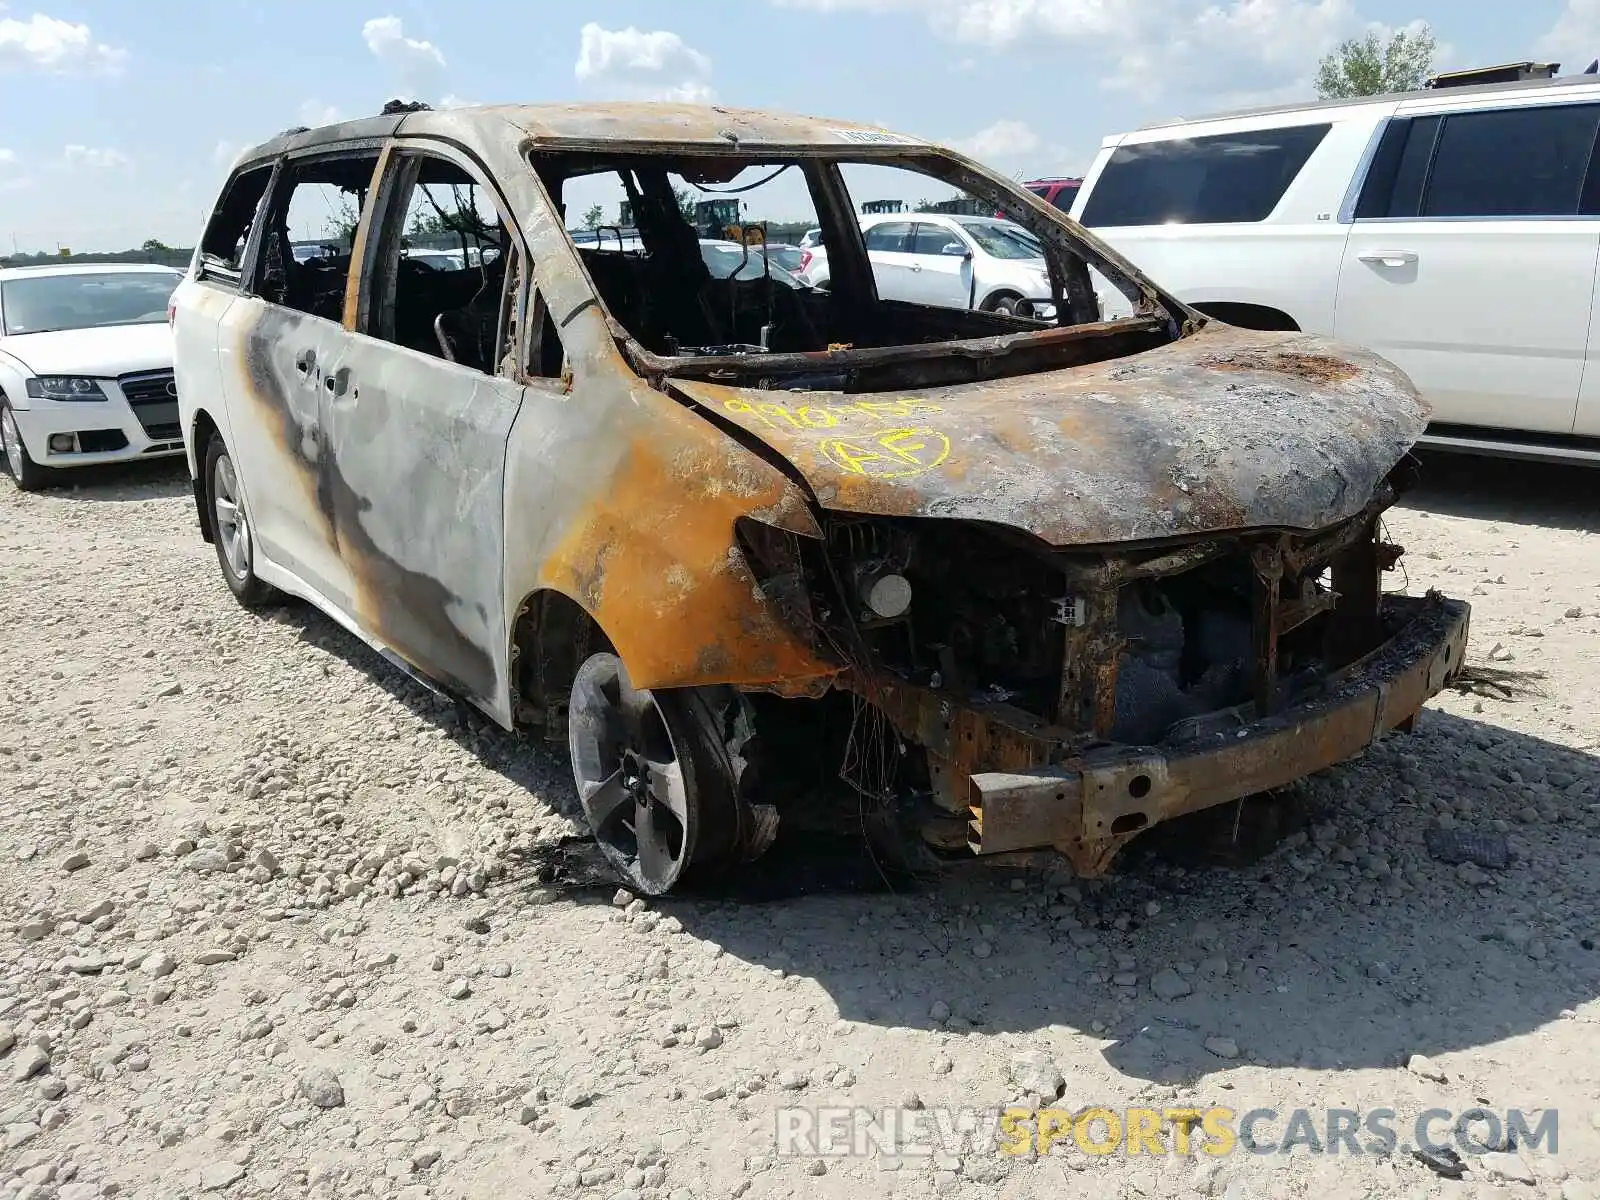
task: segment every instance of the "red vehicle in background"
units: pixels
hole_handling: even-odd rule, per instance
[[[1082,178],[1046,178],[1025,182],[1023,186],[1056,208],[1064,212],[1070,211],[1082,182]],[[996,212],[997,217],[1006,218],[1007,214],[1003,212]]]

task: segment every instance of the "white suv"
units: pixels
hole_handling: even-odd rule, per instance
[[[1189,304],[1222,320],[1252,328],[1314,331],[1372,348],[1406,370],[1432,407],[1433,424],[1423,442],[1440,447],[1545,459],[1600,461],[1600,369],[1586,369],[1600,342],[1592,323],[1600,233],[1600,158],[1591,161],[1600,131],[1600,81],[1584,76],[1413,93],[1250,112],[1148,128],[1106,139],[1071,213]]]
[[[860,222],[880,299],[1053,319],[1048,273],[1040,242],[1015,222],[993,218],[925,213],[864,215]],[[812,286],[827,287],[830,275],[825,246],[817,245],[802,262],[801,278]]]

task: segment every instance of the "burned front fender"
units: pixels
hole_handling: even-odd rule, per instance
[[[513,615],[539,590],[557,591],[575,602],[592,618],[625,661],[636,687],[659,688],[723,684],[803,688],[807,680],[826,680],[841,668],[819,656],[801,632],[783,620],[759,586],[740,548],[735,527],[743,518],[802,537],[816,533],[804,494],[781,472],[663,395],[634,382],[594,373],[581,399],[530,387],[508,447],[506,502],[506,586]]]

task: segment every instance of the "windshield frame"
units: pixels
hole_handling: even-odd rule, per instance
[[[57,332],[79,332],[91,330],[165,323],[171,295],[183,280],[182,273],[155,269],[128,271],[79,271],[20,275],[0,280],[0,336],[14,337]],[[13,315],[16,305],[14,290],[19,284],[25,287],[39,282],[69,279],[82,280],[135,279],[140,278],[170,280],[171,285],[159,311],[159,315],[148,320],[136,319],[97,322],[81,325],[51,325],[39,328],[13,328]]]
[[[610,309],[570,234],[561,197],[567,180],[642,164],[670,172],[681,162],[705,159],[724,172],[728,149],[672,140],[548,139],[522,150],[535,185],[557,220],[561,254],[587,286],[582,307],[597,306],[626,361],[639,376],[660,386],[674,375],[722,382],[874,369],[935,359],[968,360],[981,365],[980,378],[998,377],[1015,370],[1001,360],[1095,338],[1157,335],[1171,341],[1197,332],[1206,319],[1153,281],[1114,247],[1020,184],[951,149],[922,142],[875,146],[828,143],[769,144],[736,151],[741,170],[800,166],[814,195],[830,257],[837,253],[835,280],[848,271],[870,285],[872,270],[851,196],[839,170],[851,164],[901,167],[919,173],[1003,211],[1047,249],[1047,263],[1068,263],[1070,278],[1058,279],[1051,266],[1051,290],[1070,302],[1070,309],[1056,301],[1056,312],[1076,323],[1043,324],[1011,333],[976,333],[938,340],[869,347],[831,346],[824,352],[704,356],[664,355],[644,346]],[[1108,321],[1099,318],[1090,269],[1129,301],[1133,313]],[[828,231],[855,244],[828,245]]]

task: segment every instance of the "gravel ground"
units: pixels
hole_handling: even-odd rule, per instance
[[[578,832],[563,754],[510,737],[431,699],[323,617],[300,605],[252,616],[235,606],[197,532],[181,464],[93,474],[72,489],[27,497],[0,483],[0,1198],[251,1196],[588,1197],[1453,1196],[1600,1197],[1600,607],[1594,474],[1430,459],[1425,491],[1390,520],[1414,591],[1433,585],[1474,602],[1474,658],[1546,674],[1544,695],[1510,701],[1452,693],[1359,761],[1307,780],[1283,806],[1305,820],[1250,865],[1198,865],[1177,838],[1131,856],[1100,885],[968,869],[921,895],[867,888],[850,849],[809,864],[780,849],[756,876],[762,893],[632,905],[608,889],[550,886],[562,839]],[[1559,1110],[1559,1147],[1466,1156],[1467,1178],[1448,1182],[1402,1151],[1386,1154],[1003,1156],[982,1152],[824,1159],[775,1156],[774,1110],[782,1106],[995,1106],[1057,1093],[1060,1106],[1396,1109],[1402,1134],[1424,1108]],[[1509,868],[1453,867],[1430,858],[1423,835],[1439,825],[1510,835]]]

